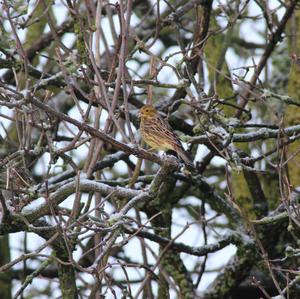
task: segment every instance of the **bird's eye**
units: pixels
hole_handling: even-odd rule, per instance
[[[146,108],[146,112],[149,112],[148,108],[147,110]]]

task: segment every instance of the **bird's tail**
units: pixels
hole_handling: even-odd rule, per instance
[[[191,170],[195,170],[195,167],[193,162],[190,156],[182,147],[178,147],[177,149],[176,147],[176,151],[179,156],[183,161],[190,171]]]

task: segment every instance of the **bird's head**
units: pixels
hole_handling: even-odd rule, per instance
[[[157,112],[154,106],[150,105],[146,105],[141,108],[139,113],[139,117],[144,118],[152,118],[156,116],[157,114]]]

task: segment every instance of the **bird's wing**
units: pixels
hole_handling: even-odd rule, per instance
[[[168,137],[169,142],[173,144],[173,147],[174,149],[184,162],[190,169],[194,169],[193,161],[192,160],[190,156],[185,150],[182,145],[177,134],[173,131],[172,127],[170,126],[168,122],[163,119],[159,117],[159,121],[161,122],[161,128],[164,128],[165,131],[164,132]]]
[[[177,134],[174,132],[172,128],[167,121],[158,116],[157,120],[159,124],[160,125],[156,127],[158,127],[160,132],[159,133],[164,136],[164,138],[168,139],[168,141],[174,145],[174,149],[176,147],[182,147],[182,145]]]

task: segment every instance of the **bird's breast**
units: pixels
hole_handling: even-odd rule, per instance
[[[157,150],[161,150],[165,151],[168,150],[173,149],[173,147],[168,140],[161,135],[159,131],[154,129],[153,126],[153,122],[147,123],[147,121],[141,121],[141,125],[140,125],[142,137],[145,142],[152,148]]]

